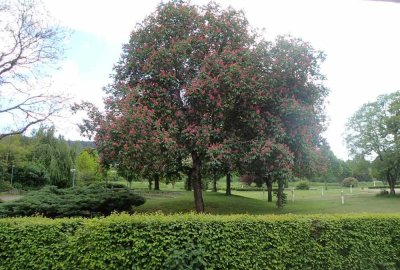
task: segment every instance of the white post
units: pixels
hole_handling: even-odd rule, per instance
[[[76,169],[70,169],[70,171],[72,174],[72,187],[75,187],[75,177]]]
[[[344,198],[343,189],[341,192],[341,201],[343,205],[344,203]]]
[[[352,195],[352,185],[350,185],[350,192]]]
[[[294,202],[295,195],[294,194],[294,188],[292,188],[292,202]]]
[[[322,186],[321,191],[321,196],[324,196],[324,188]]]
[[[12,165],[11,169],[12,167],[11,177],[11,181],[10,182],[12,188],[13,186],[13,177],[14,169],[14,165]]]
[[[373,180],[373,184],[375,188],[376,185],[375,180]]]

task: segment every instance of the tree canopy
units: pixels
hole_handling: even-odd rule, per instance
[[[319,65],[323,59],[323,54],[315,50],[307,42],[289,37],[281,37],[272,43],[264,41],[253,31],[243,13],[232,8],[224,9],[213,3],[199,7],[180,0],[158,5],[157,10],[132,31],[129,43],[124,46],[120,61],[115,65],[114,82],[106,88],[105,113],[101,113],[91,104],[86,103],[80,106],[88,108],[89,118],[82,126],[82,130],[96,133],[95,139],[103,164],[117,162],[141,171],[147,170],[163,172],[182,169],[182,161],[190,156],[191,166],[189,170],[194,192],[196,211],[204,211],[201,189],[201,170],[207,163],[214,169],[232,170],[248,160],[260,160],[268,173],[279,179],[287,177],[294,169],[312,166],[312,156],[320,141],[320,133],[323,129],[323,101],[328,92],[322,83],[324,78],[319,72]]]
[[[395,191],[394,187],[400,174],[400,143],[399,139],[400,123],[400,92],[396,92],[379,96],[376,101],[365,104],[348,120],[347,127],[346,142],[351,154],[357,156],[368,157],[374,159],[376,174],[387,181],[390,187],[390,193],[394,195]]]

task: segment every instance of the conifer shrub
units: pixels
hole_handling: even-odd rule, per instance
[[[113,212],[119,212],[123,211],[132,212],[134,206],[142,205],[145,201],[144,197],[134,193],[127,189],[106,189],[98,185],[91,185],[91,186],[60,189],[54,186],[48,186],[36,191],[32,191],[22,198],[18,200],[2,203],[0,206],[0,217],[30,216],[37,215],[54,218],[63,217],[71,217],[76,216],[89,217],[105,215],[109,215]]]

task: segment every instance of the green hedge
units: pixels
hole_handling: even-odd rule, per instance
[[[159,215],[115,215],[105,218],[85,219],[81,218],[65,219],[46,219],[41,217],[0,219],[0,269],[184,269],[364,269],[400,269],[400,215],[370,215],[302,216],[291,215],[277,216],[250,216],[246,215],[224,216],[215,216],[190,214],[165,216]]]
[[[389,188],[388,184],[387,186],[371,186],[367,188],[369,189],[389,189]],[[399,185],[395,185],[395,188],[400,188],[400,186]]]

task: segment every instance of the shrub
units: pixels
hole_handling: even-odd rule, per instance
[[[137,195],[126,189],[120,190],[109,190],[96,186],[92,186],[77,188],[59,189],[53,186],[49,186],[40,190],[30,192],[24,197],[18,200],[4,203],[0,205],[0,217],[11,216],[30,216],[39,214],[48,217],[60,217],[83,216],[87,217],[103,215],[108,215],[115,211],[130,211],[133,206],[137,206],[143,204],[146,200],[141,196]]]
[[[10,183],[6,182],[7,181],[0,180],[0,192],[8,191],[12,189],[12,185],[11,187]]]
[[[251,186],[244,186],[242,187],[231,187],[231,190],[234,191],[261,191],[265,190],[265,188],[259,187],[255,186],[257,187]]]
[[[253,182],[253,180],[254,176],[252,175],[241,175],[240,178],[240,182],[247,186],[250,186]]]
[[[186,214],[165,216],[159,215],[139,215],[131,216],[123,214],[102,218],[87,219],[77,218],[68,219],[24,218],[10,218],[0,219],[0,269],[99,269],[251,269],[399,269],[400,265],[400,229],[400,215],[372,215],[360,214],[327,216],[309,215],[252,216],[246,215],[220,216]]]
[[[350,186],[354,187],[358,186],[358,180],[356,178],[352,177],[349,177],[342,180],[342,186],[346,187],[350,187]]]
[[[249,186],[253,183],[255,183],[258,188],[261,188],[263,183],[262,178],[256,175],[243,175],[241,176],[240,177],[240,182],[241,182],[247,186]]]
[[[128,187],[126,185],[119,183],[107,183],[107,188],[114,189],[127,189]],[[104,186],[104,184],[98,183],[95,183],[93,184],[92,185]]]
[[[310,188],[309,182],[307,181],[301,181],[296,184],[296,189],[299,190],[309,190]]]
[[[377,186],[371,186],[367,188],[369,189],[389,189],[389,186],[388,185],[384,186],[381,185]],[[395,185],[396,190],[398,188],[400,188],[400,185]]]
[[[14,178],[14,184],[19,184],[19,187],[27,188],[38,187],[42,187],[49,183],[50,179],[46,169],[43,165],[34,163],[32,162],[28,162],[19,167],[15,169]]]
[[[388,192],[385,188],[384,190],[381,190],[378,195],[385,196],[389,195],[389,190]]]

